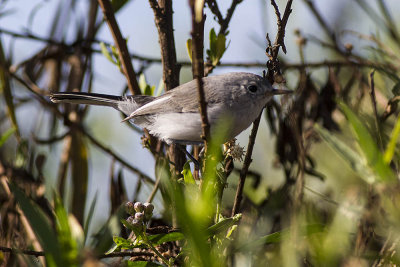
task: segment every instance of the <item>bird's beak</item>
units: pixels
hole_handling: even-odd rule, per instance
[[[291,90],[278,89],[275,89],[272,91],[272,95],[276,95],[289,94],[293,93],[293,91]]]

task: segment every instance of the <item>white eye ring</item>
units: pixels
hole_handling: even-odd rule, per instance
[[[249,92],[254,93],[256,93],[258,89],[259,88],[255,85],[249,85],[247,88]]]

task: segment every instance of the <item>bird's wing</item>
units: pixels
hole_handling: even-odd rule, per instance
[[[131,117],[164,113],[179,113],[183,112],[194,113],[199,113],[199,104],[197,86],[196,80],[193,80],[167,92],[163,95],[156,98],[151,102],[139,108],[131,114]],[[216,78],[218,76],[212,76],[203,78],[203,87],[208,107],[211,108],[217,104],[225,103],[227,100],[226,94],[231,94],[231,90],[223,87],[231,87],[232,85],[228,84],[222,80]]]

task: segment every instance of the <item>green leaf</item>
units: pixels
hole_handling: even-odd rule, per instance
[[[210,48],[206,51],[208,57],[211,61],[214,66],[216,66],[219,62],[226,50],[229,45],[230,44],[226,45],[226,35],[222,34],[218,34],[218,37],[216,34],[214,29],[213,27],[210,31],[209,38],[209,44]]]
[[[165,86],[163,81],[161,78],[157,87],[157,90],[154,94],[154,96],[160,96],[163,90],[164,90],[164,86]]]
[[[240,220],[242,216],[241,214],[236,214],[234,217],[226,218],[223,219],[217,223],[209,227],[207,230],[209,234],[209,238],[210,237],[218,233],[220,233],[226,231]]]
[[[397,142],[400,132],[400,116],[399,116],[395,125],[392,132],[391,137],[386,149],[383,157],[386,164],[390,164],[394,155]]]
[[[10,119],[16,134],[18,138],[20,136],[19,129],[16,116],[15,113],[15,104],[14,106],[12,91],[10,82],[9,75],[5,70],[4,68],[0,68],[0,92],[2,92],[7,108]],[[0,62],[1,66],[7,66],[9,65],[5,57],[1,40],[0,41]]]
[[[88,232],[91,221],[93,217],[94,211],[96,205],[97,199],[97,191],[91,203],[88,214],[87,213],[86,219],[84,225],[84,243],[85,245],[87,240],[88,234]]]
[[[100,46],[102,54],[112,63],[116,65],[118,65],[116,61],[115,61],[113,57],[108,50],[106,44],[102,42],[100,42]]]
[[[221,58],[225,51],[227,47],[225,46],[226,42],[226,38],[225,35],[221,34],[219,34],[217,38],[216,45],[216,54],[218,58]]]
[[[355,152],[353,148],[350,147],[332,134],[328,131],[317,124],[316,123],[314,127],[321,137],[348,165],[359,177],[363,179],[368,183],[374,183],[375,179],[374,175],[366,164],[366,163],[362,156]]]
[[[282,242],[284,238],[288,238],[290,235],[290,229],[284,229],[284,230],[270,234],[266,235],[262,237],[249,242],[242,246],[238,248],[238,251],[252,251],[257,248],[263,247],[265,245],[271,244],[278,243]],[[307,225],[300,228],[300,234],[307,237],[314,234],[323,232],[325,230],[325,226],[321,224],[309,224],[311,225]]]
[[[213,27],[210,31],[209,38],[210,46],[210,50],[209,48],[211,55],[216,55],[217,47],[217,37],[214,29]]]
[[[110,250],[110,248],[113,244],[113,236],[121,232],[120,219],[126,215],[125,210],[122,204],[117,210],[100,229],[96,233],[92,235],[93,239],[88,239],[91,241],[89,245],[90,247],[95,248],[96,254],[101,254],[105,252]]]
[[[116,244],[114,244],[106,253],[105,251],[105,255],[111,254],[111,253],[120,251],[120,247]]]
[[[163,244],[163,243],[177,241],[182,240],[186,237],[180,232],[172,232],[170,233],[164,234],[160,234],[148,236],[148,238],[151,242],[155,246]]]
[[[140,88],[143,95],[147,95],[152,96],[154,92],[155,88],[155,86],[150,86],[147,82],[144,74],[142,73],[139,78],[139,88]]]
[[[135,227],[134,227],[128,222],[124,219],[122,219],[120,220],[123,225],[130,230],[133,231],[137,239],[137,240],[141,240],[143,234],[144,233],[140,231]]]
[[[185,184],[195,184],[195,180],[194,179],[191,171],[189,162],[186,162],[184,165],[183,169],[181,173],[183,176]]]
[[[46,261],[49,266],[68,266],[67,262],[64,262],[61,256],[62,252],[58,243],[56,234],[49,220],[41,209],[28,198],[25,195],[18,187],[13,184],[8,184],[15,197],[21,209],[26,217],[46,255]]]
[[[56,226],[58,241],[61,251],[62,251],[61,256],[65,262],[68,262],[70,266],[76,266],[75,262],[78,256],[77,242],[73,237],[71,232],[68,215],[62,204],[61,200],[57,195],[54,199],[54,205],[56,221]]]
[[[377,178],[380,182],[387,181],[394,181],[395,177],[389,165],[385,162],[382,154],[379,150],[377,145],[375,141],[371,136],[366,128],[355,114],[343,103],[338,103],[345,114],[353,129],[359,145],[366,159],[368,164],[377,176]]]
[[[72,205],[72,212],[82,226],[84,223],[84,213],[85,205],[82,204],[87,202],[86,201],[88,182],[88,157],[87,144],[84,139],[82,134],[77,132],[73,132],[71,142],[71,154],[70,158],[71,162],[71,174],[73,186]]]
[[[4,145],[4,144],[8,139],[15,131],[15,128],[12,128],[8,129],[5,133],[0,136],[0,147]]]
[[[113,240],[118,247],[122,249],[131,249],[133,245],[132,242],[124,238],[118,236],[114,236],[113,239]]]
[[[163,265],[158,263],[145,261],[131,261],[127,260],[125,261],[123,266],[130,267],[154,267],[165,266]]]
[[[191,62],[193,61],[192,58],[192,39],[188,39],[186,42],[186,46],[189,57]]]
[[[396,83],[392,89],[392,93],[396,96],[400,95],[400,82],[399,82],[397,83]]]

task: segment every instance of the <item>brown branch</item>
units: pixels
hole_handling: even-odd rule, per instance
[[[273,64],[268,65],[274,67],[268,70],[271,84],[273,83],[274,72],[280,72],[279,65],[277,61],[277,57],[279,50],[280,46],[285,47],[283,42],[285,34],[285,28],[287,24],[287,21],[292,10],[291,11],[292,0],[288,0],[283,18],[281,20],[279,11],[276,4],[274,0],[271,0],[271,3],[274,7],[276,11],[278,23],[278,30],[274,45],[267,48],[267,54],[273,63]],[[248,146],[244,161],[240,175],[233,207],[232,210],[232,217],[239,212],[243,193],[243,189],[246,177],[252,160],[251,158],[260,121],[262,113],[261,112],[257,119],[253,122],[253,126],[249,140]],[[267,39],[270,44],[269,39],[267,34]],[[277,65],[278,69],[275,69]]]
[[[281,19],[279,10],[275,0],[271,0],[271,3],[274,7],[277,18],[277,24],[278,28],[277,30],[277,34],[274,45],[272,48],[272,59],[274,62],[277,58],[279,50],[279,47],[282,47],[283,52],[286,54],[286,48],[284,42],[285,32],[286,26],[289,16],[290,15],[292,11],[291,7],[293,0],[288,0],[283,17]]]
[[[158,31],[162,64],[163,68],[163,80],[167,91],[179,86],[179,81],[180,65],[177,64],[176,51],[174,38],[173,21],[173,17],[172,0],[149,0],[150,5],[153,10],[155,19],[155,23]],[[169,154],[174,164],[175,174],[179,175],[181,172],[186,159],[184,153],[174,145],[171,145],[169,149]]]
[[[366,60],[351,53],[351,59],[341,60],[325,60],[317,62],[299,63],[290,63],[280,62],[282,70],[295,69],[313,68],[336,67],[352,67],[373,68],[381,70],[386,70],[390,69],[397,72],[400,69],[391,64],[379,63]],[[44,42],[50,44],[65,47],[65,50],[70,51],[79,43],[68,44],[57,42],[30,34],[23,34],[14,32],[0,28],[0,32],[11,36]],[[257,67],[264,68],[266,63],[262,62],[221,62],[217,67],[228,67],[251,68]],[[149,63],[160,63],[162,62],[161,58],[144,56],[136,53],[130,53],[130,58]],[[336,49],[336,47],[330,44],[324,43],[314,38],[310,41],[315,41],[325,47]],[[178,61],[177,65],[188,67],[188,66],[192,67],[192,62],[188,61]],[[89,47],[85,47],[85,49],[90,49],[90,52],[102,54],[101,50],[97,49],[93,49]],[[18,69],[21,64],[11,66],[14,69]],[[100,43],[100,40],[92,40],[91,43]],[[52,57],[51,52],[45,57]],[[107,42],[101,41],[107,45],[112,45]]]
[[[327,22],[323,19],[321,15],[317,10],[312,0],[304,0],[304,1],[307,5],[325,32],[334,43],[335,47],[337,47],[336,36],[335,34],[329,26]]]
[[[156,26],[158,31],[159,36],[159,40],[161,52],[161,60],[163,67],[163,78],[167,91],[173,89],[179,85],[179,73],[180,67],[177,63],[176,52],[173,29],[173,19],[172,0],[159,0],[158,2],[155,0],[149,0],[151,8],[152,8],[154,13]]]
[[[376,95],[375,92],[374,75],[375,71],[372,71],[370,74],[370,82],[371,80],[370,89],[370,95],[371,101],[373,108],[375,123],[376,131],[377,131],[379,147],[382,153],[384,150],[383,145],[380,128],[379,121],[379,117],[377,109]]]
[[[233,0],[231,5],[227,12],[227,14],[224,20],[224,22],[221,26],[220,31],[220,33],[226,34],[226,30],[227,30],[229,24],[235,9],[237,5],[243,1],[244,0]]]
[[[99,148],[108,154],[112,156],[112,157],[134,173],[138,175],[139,177],[140,178],[147,182],[151,184],[154,184],[154,180],[136,168],[131,165],[121,157],[114,152],[109,148],[100,143],[100,142],[91,135],[85,131],[82,127],[79,127],[80,131],[94,144]]]
[[[117,257],[127,257],[144,256],[155,256],[155,254],[150,252],[139,252],[129,251],[125,251],[123,252],[115,252],[107,254],[103,254],[97,257],[99,258],[99,259]]]
[[[123,165],[141,178],[150,183],[154,184],[153,179],[146,175],[136,168],[131,165],[126,161],[110,149],[101,144],[100,142],[84,130],[82,126],[78,123],[73,122],[69,121],[67,117],[62,113],[58,109],[56,105],[44,99],[44,97],[38,92],[44,92],[45,90],[39,88],[38,86],[34,85],[35,88],[31,88],[32,82],[29,83],[24,80],[12,72],[9,72],[13,78],[20,82],[25,87],[36,96],[39,101],[46,107],[52,111],[56,116],[65,120],[65,124],[77,129],[81,132],[94,144],[102,150],[110,155]]]
[[[141,93],[136,77],[130,57],[125,39],[123,38],[116,20],[114,14],[111,4],[109,0],[98,0],[100,6],[103,12],[104,17],[109,27],[111,32],[117,48],[119,52],[119,56],[123,69],[125,75],[128,82],[128,86],[130,90],[133,95],[140,95]]]
[[[21,250],[13,248],[6,247],[0,246],[0,251],[13,254],[22,254],[34,256],[38,257],[41,256],[45,256],[45,252],[43,251],[39,251],[25,250]]]
[[[220,26],[219,34],[226,34],[230,21],[235,10],[237,5],[241,3],[244,0],[232,0],[231,6],[228,9],[225,17],[224,19],[220,11],[216,0],[207,0],[208,7],[209,7],[211,11],[216,17]]]
[[[249,168],[250,165],[252,161],[251,157],[252,157],[253,150],[257,133],[262,114],[261,112],[260,114],[257,118],[253,123],[253,127],[251,133],[249,137],[249,142],[247,148],[247,150],[243,164],[243,166],[240,172],[239,182],[237,187],[236,194],[233,207],[232,209],[232,213],[231,215],[232,217],[238,213],[239,213],[243,192],[244,185]]]
[[[150,252],[139,252],[129,251],[126,251],[122,252],[115,252],[107,254],[102,254],[98,256],[99,259],[117,257],[125,257],[146,256],[154,256],[154,254]],[[46,253],[43,251],[23,250],[12,248],[0,246],[0,251],[13,254],[21,254],[34,256],[39,257],[41,256],[45,256]]]
[[[202,134],[202,138],[204,142],[205,154],[207,154],[207,142],[209,141],[210,133],[210,125],[208,120],[207,111],[207,105],[206,98],[203,86],[204,66],[203,49],[204,49],[203,45],[204,27],[205,17],[203,13],[204,5],[201,10],[201,17],[196,19],[195,0],[189,0],[189,4],[191,9],[192,21],[192,32],[191,30],[192,40],[193,76],[197,83],[198,98],[199,106],[199,111],[201,118]]]

